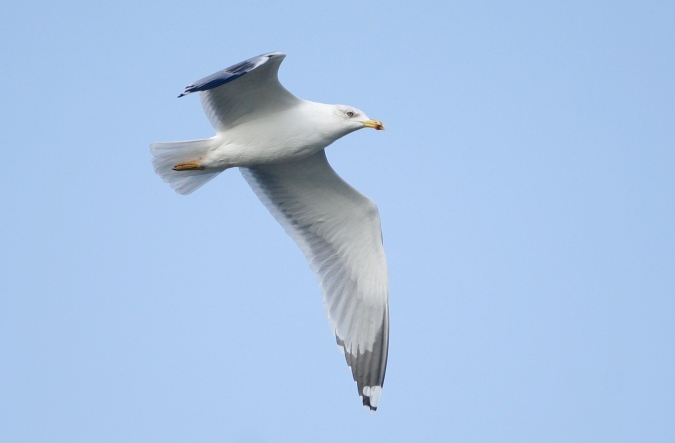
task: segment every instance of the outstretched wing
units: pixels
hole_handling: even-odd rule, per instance
[[[222,132],[253,117],[269,112],[276,112],[297,104],[300,100],[285,89],[280,83],[277,75],[279,67],[286,55],[279,52],[271,52],[244,61],[188,85],[179,97],[195,92],[200,92],[200,96],[204,110],[215,129]]]
[[[339,346],[343,349],[364,404],[372,410],[376,409],[384,380],[387,360],[389,324],[388,311],[388,284],[386,260],[383,248],[379,215],[376,205],[340,178],[328,164],[325,153],[321,151],[297,162],[240,169],[243,175],[261,200],[303,251],[322,288],[324,305]]]

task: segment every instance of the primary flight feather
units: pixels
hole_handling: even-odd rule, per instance
[[[198,91],[206,114],[216,130],[216,135],[208,139],[152,144],[150,148],[156,173],[180,194],[189,194],[226,169],[237,167],[262,202],[303,251],[322,288],[324,305],[331,327],[351,369],[364,405],[376,411],[384,380],[387,360],[389,326],[387,269],[377,206],[340,178],[328,164],[324,148],[345,135],[362,128],[385,129],[380,121],[370,119],[361,111],[350,106],[321,104],[296,98],[279,83],[277,73],[285,54],[273,51],[244,61],[189,85],[179,97]]]

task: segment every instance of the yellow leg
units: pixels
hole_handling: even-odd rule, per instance
[[[177,164],[173,167],[173,170],[178,171],[199,170],[203,170],[206,168],[202,166],[201,165],[199,161],[192,161],[190,162],[185,162]]]

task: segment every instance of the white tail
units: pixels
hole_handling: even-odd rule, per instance
[[[214,142],[212,138],[210,139],[205,139],[175,142],[155,143],[150,145],[150,150],[153,156],[152,162],[156,173],[177,192],[184,195],[190,194],[223,171],[203,170],[193,170],[177,171],[173,170],[174,166],[180,163],[193,161],[203,158],[209,151],[212,147]]]

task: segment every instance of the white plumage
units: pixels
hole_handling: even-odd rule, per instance
[[[343,349],[365,407],[376,410],[385,375],[389,333],[387,267],[383,248],[380,221],[376,205],[341,179],[328,164],[324,148],[348,133],[366,127],[384,129],[381,122],[369,119],[363,112],[350,106],[315,103],[296,98],[280,84],[277,75],[279,66],[285,55],[281,53],[267,53],[240,63],[189,85],[179,97],[199,91],[205,112],[218,133],[211,139],[152,144],[154,170],[180,194],[189,194],[224,170],[233,167],[239,167],[243,175],[260,199],[303,251],[322,288],[325,309],[339,346]]]

